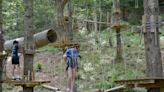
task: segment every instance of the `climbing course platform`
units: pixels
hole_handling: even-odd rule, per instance
[[[127,28],[128,27],[128,23],[113,23],[111,26],[112,29],[116,29]]]
[[[0,59],[3,59],[7,54],[8,53],[0,53]]]
[[[19,80],[2,80],[4,81],[0,81],[0,83],[4,83],[11,84],[15,86],[21,86],[30,87],[34,87],[40,85],[44,83],[50,83],[50,81],[38,80],[29,81]]]
[[[124,80],[116,80],[115,82],[119,84],[125,84],[126,86],[134,88],[135,87],[142,87],[147,89],[152,88],[164,88],[164,78],[144,78],[142,79],[138,79]]]

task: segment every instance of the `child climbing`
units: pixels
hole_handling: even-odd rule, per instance
[[[68,48],[65,53],[64,56],[64,57],[66,61],[67,66],[66,69],[68,73],[68,84],[69,92],[73,92],[73,90],[75,83],[76,73],[78,66],[78,57],[80,57],[81,59],[80,52],[80,46],[78,44],[74,44],[76,45],[72,48]]]
[[[21,79],[20,76],[20,72],[19,59],[18,52],[19,48],[18,44],[19,46],[19,42],[15,40],[14,42],[13,40],[12,53],[12,67],[13,65],[12,74],[12,79],[16,80],[17,79]],[[17,75],[15,74],[16,72],[17,70]]]

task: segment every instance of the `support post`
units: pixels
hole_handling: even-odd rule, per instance
[[[25,38],[24,51],[24,76],[23,76],[25,81],[29,81],[33,80],[33,62],[35,47],[33,37],[33,18],[32,20],[33,12],[33,0],[24,0],[25,9],[24,22],[24,28],[25,26],[24,30],[25,28],[24,32],[25,34],[24,33]],[[23,92],[33,92],[33,87],[29,87],[23,86]]]

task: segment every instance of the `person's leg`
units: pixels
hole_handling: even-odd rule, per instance
[[[16,66],[17,74],[16,78],[20,79],[20,67],[18,63]]]
[[[68,84],[69,92],[72,88],[70,87],[72,87],[71,83],[72,85],[72,68],[70,66],[68,69]]]
[[[74,89],[76,76],[76,68],[73,68],[72,71],[72,80],[71,85],[72,91]]]
[[[16,69],[15,64],[12,64],[13,67],[12,72],[12,78],[16,77],[15,76],[15,67]]]

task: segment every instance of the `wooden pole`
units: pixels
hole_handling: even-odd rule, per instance
[[[159,41],[159,24],[158,26],[159,22],[159,9],[158,0],[144,0],[144,14],[143,18],[144,34],[145,51],[146,61],[147,66],[146,71],[147,77],[163,77],[163,72],[161,56]],[[159,88],[151,88],[153,89],[148,89],[148,92],[164,92],[159,90],[161,89]]]
[[[0,0],[0,53],[2,53],[4,48],[3,46],[4,42],[3,35],[3,26],[2,28],[3,23],[3,19],[2,15],[3,17],[2,12],[2,1],[4,0]],[[2,80],[3,74],[3,58],[0,58],[0,80]],[[2,83],[0,83],[0,92],[2,92]]]
[[[25,9],[24,22],[25,35],[24,54],[24,76],[23,76],[25,81],[28,80],[26,81],[31,81],[33,78],[32,74],[33,72],[33,61],[35,48],[33,36],[33,18],[32,20],[33,12],[33,0],[24,0]],[[29,87],[23,86],[23,92],[33,92],[33,87]]]

